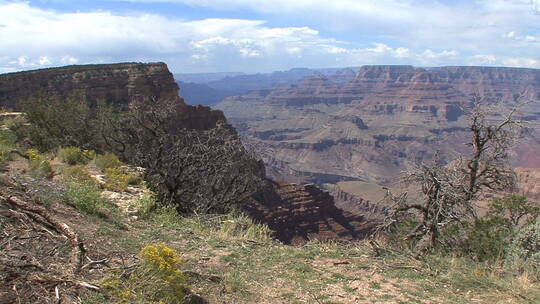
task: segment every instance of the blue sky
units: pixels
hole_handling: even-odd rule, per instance
[[[6,72],[72,64],[102,63],[132,61],[165,61],[174,73],[236,71],[248,73],[290,69],[296,67],[340,67],[370,64],[409,64],[417,66],[472,65],[506,66],[540,68],[540,0],[445,0],[163,0],[46,0],[24,1],[0,0],[0,72]]]

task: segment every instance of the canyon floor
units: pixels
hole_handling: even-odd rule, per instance
[[[344,243],[311,241],[299,246],[288,246],[266,237],[255,237],[250,231],[262,228],[239,216],[204,218],[187,218],[165,212],[155,213],[148,217],[138,216],[135,201],[143,190],[141,185],[126,192],[101,192],[109,199],[110,207],[107,216],[87,215],[66,204],[53,201],[46,210],[58,221],[66,224],[80,237],[86,248],[88,261],[103,261],[99,263],[86,263],[74,278],[67,271],[70,255],[69,242],[49,227],[42,228],[23,216],[12,216],[18,211],[5,201],[0,201],[0,223],[3,232],[0,236],[0,276],[3,282],[0,287],[0,303],[145,303],[135,298],[125,298],[120,302],[105,285],[105,278],[141,263],[139,253],[144,246],[161,242],[180,253],[184,262],[181,268],[189,277],[190,291],[204,299],[202,303],[458,303],[538,303],[540,299],[540,285],[526,279],[506,276],[498,269],[451,256],[431,256],[419,261],[403,253],[371,246],[368,240]],[[25,161],[19,159],[10,164],[10,170],[4,173],[2,182],[8,174],[21,177],[26,174]],[[3,182],[1,195],[25,198],[25,194]],[[74,282],[84,282],[100,289],[95,291]],[[62,166],[53,160],[53,166]],[[154,282],[146,282],[150,287]]]

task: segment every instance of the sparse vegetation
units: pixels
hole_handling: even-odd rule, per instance
[[[35,177],[52,178],[54,174],[53,170],[49,161],[44,155],[40,154],[37,150],[31,149],[27,150],[28,162],[28,168],[31,174]]]
[[[105,290],[106,294],[110,296],[113,303],[161,303],[166,304],[187,303],[187,276],[179,269],[182,265],[183,261],[177,252],[163,243],[148,245],[141,250],[140,254],[142,261],[141,265],[137,266],[126,278],[120,273],[113,271],[103,280],[102,285]]]
[[[111,209],[107,201],[101,196],[101,192],[98,186],[94,183],[83,183],[72,181],[65,183],[65,189],[63,194],[63,198],[65,203],[73,206],[82,212],[91,215],[107,216],[107,210]]]
[[[130,177],[129,174],[126,174],[125,171],[119,168],[106,168],[104,171],[105,183],[104,187],[109,190],[114,191],[121,192],[126,190],[128,186]]]
[[[388,243],[376,248],[364,241],[345,243],[313,241],[301,246],[286,246],[274,240],[272,230],[241,213],[234,212],[242,202],[260,188],[260,164],[256,157],[246,152],[236,134],[225,123],[212,130],[180,130],[164,122],[178,114],[173,107],[136,108],[130,113],[96,112],[85,103],[72,100],[66,105],[77,107],[68,113],[104,123],[100,127],[86,130],[81,134],[69,133],[65,139],[57,126],[49,130],[20,125],[29,131],[30,137],[43,151],[65,146],[58,151],[58,157],[67,164],[57,165],[37,150],[28,150],[28,172],[41,178],[24,177],[17,180],[18,190],[29,200],[48,207],[66,222],[82,231],[84,241],[89,243],[86,264],[81,267],[81,277],[68,279],[76,283],[83,275],[94,283],[93,293],[80,293],[84,303],[191,303],[199,293],[211,302],[239,303],[274,302],[301,303],[349,303],[368,302],[423,303],[515,303],[540,301],[538,282],[539,225],[535,222],[540,210],[522,197],[512,196],[494,199],[486,217],[466,221],[454,218],[463,214],[482,183],[492,181],[495,175],[483,176],[478,172],[489,167],[483,158],[478,158],[476,170],[474,160],[442,170],[438,165],[420,172],[434,178],[416,180],[425,182],[429,205],[410,207],[424,212],[423,218],[410,213],[400,218]],[[104,173],[105,189],[115,192],[123,192],[129,184],[138,185],[141,176],[131,173],[117,155],[128,163],[146,166],[144,178],[153,192],[141,185],[144,193],[129,203],[137,212],[115,206],[104,198],[97,182],[89,173],[96,174],[96,167]],[[53,104],[52,110],[43,108],[28,117],[31,122],[60,122],[58,105]],[[54,233],[37,230],[29,217],[1,209],[0,217],[9,216],[26,224],[25,229],[45,235]],[[429,254],[416,258],[417,242],[403,242],[403,235],[411,232],[406,238],[420,242],[424,237],[435,244]],[[65,256],[70,246],[54,245],[49,256]],[[3,258],[4,247],[0,247],[0,278],[5,280]],[[7,240],[1,235],[2,246],[10,246],[15,234],[10,230]],[[456,183],[469,189],[455,195],[450,193]],[[6,145],[11,149],[15,142],[13,133],[6,133]],[[96,149],[101,152],[90,165],[92,154],[81,149]],[[67,279],[55,285],[62,293]],[[103,138],[95,135],[105,130],[112,130]],[[435,206],[442,208],[449,213],[437,214]],[[55,171],[60,172],[60,179],[50,179]],[[54,296],[54,290],[49,287],[44,293]],[[490,132],[479,130],[479,139]],[[471,177],[479,183],[470,188]],[[118,196],[130,195],[125,193],[112,193]],[[77,145],[87,139],[87,145]]]
[[[80,183],[95,183],[97,182],[89,173],[86,167],[82,165],[77,165],[73,166],[66,166],[61,169],[61,180],[66,183],[73,181]]]
[[[509,247],[505,262],[505,264],[509,269],[518,273],[529,275],[536,280],[540,280],[540,222],[532,222],[521,229],[517,234]]]
[[[57,154],[60,159],[65,163],[69,165],[75,165],[86,164],[92,160],[95,156],[95,152],[92,150],[82,150],[77,147],[68,147],[64,148],[60,148]]]
[[[104,171],[107,169],[113,168],[118,168],[124,165],[124,164],[115,154],[110,152],[106,152],[105,154],[96,156],[95,161],[96,166],[101,170]]]
[[[12,159],[11,152],[15,144],[16,140],[15,136],[11,131],[5,130],[0,130],[0,167],[4,166],[6,163]]]

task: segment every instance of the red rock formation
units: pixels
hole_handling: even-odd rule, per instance
[[[174,99],[178,98],[178,87],[165,63],[121,63],[115,64],[70,66],[12,73],[0,74],[0,105],[6,107],[15,107],[18,102],[39,93],[62,97],[72,94],[76,91],[81,92],[90,100],[102,99],[122,103],[126,103],[135,98],[147,97]]]
[[[466,144],[470,137],[464,112],[470,105],[471,94],[478,93],[490,101],[503,99],[507,111],[515,102],[514,95],[521,93],[536,102],[520,108],[519,118],[530,121],[540,121],[538,106],[540,98],[540,69],[465,67],[416,68],[410,66],[366,66],[359,69],[354,79],[345,84],[331,81],[327,77],[315,76],[297,85],[282,85],[271,90],[259,91],[236,97],[230,97],[215,106],[224,111],[229,118],[241,127],[240,131],[249,139],[266,147],[273,154],[265,158],[266,163],[274,167],[268,172],[277,173],[274,177],[286,176],[290,172],[297,172],[300,181],[320,184],[328,182],[327,176],[364,181],[389,185],[404,170],[410,169],[415,163],[431,161],[437,150],[442,158],[448,161],[468,152]],[[527,138],[513,153],[515,166],[540,167],[540,158],[536,152],[540,147],[540,131]]]
[[[518,184],[518,193],[524,195],[530,199],[539,203],[540,203],[540,168],[516,168],[516,172]]]
[[[4,74],[0,74],[0,106],[4,107],[17,108],[18,103],[39,93],[62,98],[79,91],[90,101],[101,99],[112,103],[127,104],[132,100],[140,98],[149,100],[156,99],[178,100],[180,106],[185,107],[176,120],[180,127],[199,129],[206,129],[214,127],[217,121],[221,120],[226,121],[223,113],[204,106],[187,106],[179,96],[179,88],[165,63],[121,63],[115,64],[71,66]]]
[[[245,206],[245,211],[260,222],[265,223],[276,232],[276,238],[286,243],[298,244],[311,240],[350,240],[365,237],[375,225],[375,221],[367,221],[363,218],[337,208],[332,197],[327,191],[323,191],[313,185],[303,185],[287,183],[276,183],[264,193],[264,203],[253,202]]]
[[[379,202],[374,202],[362,197],[343,190],[338,183],[332,193],[336,203],[336,206],[351,213],[356,214],[360,214],[367,218],[374,219],[382,219],[387,213],[387,208]]]

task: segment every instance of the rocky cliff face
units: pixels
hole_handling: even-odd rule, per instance
[[[178,100],[180,105],[186,108],[182,112],[182,116],[177,118],[178,125],[186,128],[205,129],[211,128],[220,120],[225,120],[223,113],[203,106],[187,106],[179,96],[179,88],[165,63],[121,63],[115,64],[72,66],[4,74],[0,74],[0,107],[17,108],[19,103],[38,94],[63,98],[75,94],[81,94],[91,101],[100,100],[118,104],[126,104],[135,99],[146,99],[150,102],[154,99],[163,99]]]
[[[468,150],[464,143],[468,140],[467,121],[463,111],[470,107],[471,94],[479,94],[492,103],[501,98],[503,111],[515,103],[514,97],[519,94],[534,102],[521,109],[520,118],[533,122],[540,120],[538,105],[540,97],[540,70],[515,68],[467,67],[416,68],[411,66],[366,66],[360,68],[353,79],[347,82],[336,81],[336,77],[316,75],[298,84],[280,85],[272,89],[253,91],[241,96],[229,97],[217,105],[248,139],[263,146],[269,170],[277,179],[295,175],[298,181],[314,182],[319,184],[344,180],[359,180],[382,184],[388,184],[405,169],[409,168],[416,163],[431,160],[436,152],[448,161]],[[540,167],[540,160],[534,152],[540,148],[540,132],[534,132],[514,152],[514,164],[529,167]]]
[[[118,64],[71,66],[4,74],[0,74],[0,105],[6,107],[16,107],[18,102],[37,94],[41,94],[65,97],[76,92],[81,92],[90,100],[102,99],[118,103],[127,103],[131,100],[137,98],[155,98],[178,99],[178,87],[165,63],[152,63],[148,64],[136,63],[121,63]]]
[[[516,172],[518,184],[518,192],[521,194],[526,196],[527,198],[540,204],[540,168],[517,168]]]
[[[300,244],[310,240],[351,240],[365,237],[372,229],[377,221],[369,221],[364,218],[342,210],[336,207],[332,196],[327,191],[323,191],[313,185],[303,185],[291,183],[275,183],[265,191],[261,200],[266,203],[251,203],[245,206],[245,210],[253,217],[259,221],[265,223],[276,232],[276,237],[283,242],[291,244]]]
[[[337,207],[354,214],[360,214],[365,217],[372,220],[379,220],[385,217],[388,213],[388,207],[386,204],[389,202],[384,202],[385,190],[375,185],[372,185],[359,182],[340,182],[335,185],[333,190],[331,193],[333,196]]]

